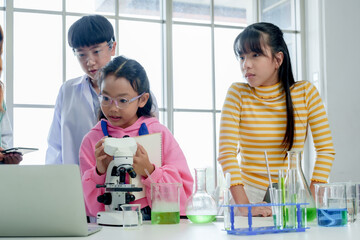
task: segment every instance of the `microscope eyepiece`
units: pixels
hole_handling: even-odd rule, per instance
[[[131,202],[135,201],[135,196],[134,195],[130,193],[126,193],[126,202],[127,204]]]
[[[127,171],[131,178],[135,178],[137,175],[133,168],[132,167],[127,170]]]
[[[97,197],[97,201],[100,203],[103,203],[105,205],[110,205],[112,201],[112,197],[111,193],[107,192],[105,193],[104,194]]]

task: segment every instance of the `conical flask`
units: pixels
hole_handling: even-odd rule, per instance
[[[195,168],[195,191],[190,197],[187,201],[186,208],[186,214],[188,218],[194,223],[207,223],[212,222],[215,218],[217,211],[217,206],[215,201],[211,195],[207,193],[206,188],[206,168]]]
[[[302,168],[302,155],[303,155],[301,151],[288,151],[288,168],[286,176],[285,185],[286,190],[287,194],[286,201],[289,203],[309,203],[309,205],[305,205],[301,206],[303,218],[303,224],[306,228],[306,223],[313,221],[316,217],[316,210],[315,203],[308,184],[305,178]],[[288,221],[291,226],[292,219],[289,219],[293,213],[289,212]]]

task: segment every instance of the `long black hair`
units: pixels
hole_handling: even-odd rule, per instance
[[[290,151],[293,145],[295,133],[294,110],[290,90],[290,88],[295,82],[292,70],[289,52],[283,37],[283,33],[278,27],[273,24],[264,22],[260,22],[247,26],[236,38],[233,47],[236,57],[239,58],[241,54],[252,52],[264,54],[264,48],[266,45],[270,47],[273,58],[277,52],[282,52],[284,56],[282,64],[279,68],[278,75],[280,82],[281,82],[285,92],[286,104],[287,119],[286,132],[282,144],[285,150]]]
[[[101,90],[102,84],[108,76],[112,75],[118,78],[122,77],[126,79],[137,93],[140,94],[145,93],[149,93],[149,97],[144,107],[138,109],[136,114],[139,117],[143,116],[152,117],[151,109],[153,104],[152,97],[150,93],[150,84],[145,70],[140,63],[135,60],[127,58],[123,56],[118,56],[112,60],[101,70],[100,77],[98,81],[98,85]],[[103,113],[100,108],[99,119],[107,119]]]

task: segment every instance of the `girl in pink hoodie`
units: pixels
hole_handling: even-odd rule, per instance
[[[140,203],[142,209],[147,210],[151,204],[150,194],[151,186],[151,181],[147,176],[145,169],[148,170],[153,181],[161,183],[181,183],[180,196],[180,214],[185,216],[185,206],[187,198],[192,194],[193,180],[184,155],[181,149],[170,131],[155,118],[151,114],[152,99],[151,99],[149,83],[145,70],[137,61],[120,56],[115,58],[111,61],[103,68],[101,77],[99,81],[101,102],[100,120],[97,124],[83,139],[80,149],[80,165],[85,202],[88,216],[96,216],[98,211],[104,211],[104,204],[98,202],[96,198],[104,193],[104,188],[96,188],[96,184],[104,184],[108,165],[113,158],[105,153],[103,143],[105,138],[101,125],[101,121],[106,121],[108,134],[112,137],[119,138],[126,136],[133,137],[143,133],[161,133],[162,137],[162,167],[157,167],[151,163],[144,148],[138,144],[138,148],[133,158],[133,167],[136,173],[142,176],[142,182],[145,186],[146,198],[138,199],[130,203]]]

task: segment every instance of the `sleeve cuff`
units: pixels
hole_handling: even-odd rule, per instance
[[[145,186],[150,187],[151,187],[152,180],[153,181],[157,183],[161,178],[162,176],[162,169],[157,167],[154,164],[155,169],[154,170],[151,174],[151,179],[148,177],[144,179],[142,179],[142,182]]]
[[[94,167],[93,170],[92,178],[96,184],[104,184],[106,178],[106,174],[100,175],[97,173],[96,167]]]
[[[238,183],[233,183],[230,185],[231,187],[239,185],[245,186],[244,185],[242,182],[236,182]]]
[[[317,183],[327,183],[327,181],[326,180],[322,180],[313,178],[309,181]]]

